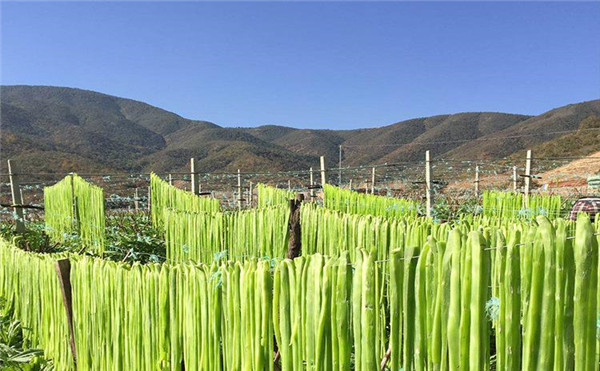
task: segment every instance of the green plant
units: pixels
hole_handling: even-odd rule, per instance
[[[61,249],[61,244],[51,241],[50,236],[46,233],[46,229],[43,223],[35,222],[28,222],[25,233],[21,233],[17,234],[13,223],[3,222],[0,225],[0,237],[4,238],[5,240],[12,241],[20,248],[26,251],[41,253],[52,253],[57,252]]]
[[[0,369],[5,370],[48,370],[52,368],[51,362],[43,359],[43,351],[39,349],[29,347],[23,336],[23,328],[20,321],[14,318],[14,312],[12,306],[8,305],[5,299],[0,298]]]
[[[161,263],[165,261],[166,255],[165,240],[162,232],[152,225],[151,219],[149,213],[145,212],[138,213],[124,213],[112,215],[107,218],[107,229],[105,250],[104,255],[109,260],[117,261],[148,263]]]

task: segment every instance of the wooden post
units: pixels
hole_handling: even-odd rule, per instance
[[[69,259],[62,259],[57,261],[55,266],[61,288],[62,296],[68,324],[70,337],[70,345],[75,366],[75,370],[77,367],[77,355],[76,351],[73,324],[72,294],[72,291],[70,279],[70,275],[71,265]]]
[[[392,354],[391,355],[392,351],[391,343],[383,358],[380,364],[380,371],[384,371],[386,368],[386,366],[390,359]]]
[[[476,165],[475,170],[475,195],[477,199],[479,196],[479,185],[480,181],[479,172],[479,167],[480,166]]]
[[[529,195],[530,191],[531,175],[531,169],[532,151],[528,149],[526,159],[525,177],[524,200],[524,204],[525,208],[529,208]]]
[[[321,175],[321,184],[323,187],[326,183],[326,177],[325,162],[325,158],[324,156],[320,156]]]
[[[290,214],[288,226],[289,234],[288,250],[287,254],[287,258],[292,259],[301,255],[301,231],[300,214],[301,204],[304,199],[304,194],[298,193],[295,199],[290,199]]]
[[[426,175],[425,173],[426,181],[426,215],[427,217],[431,217],[432,205],[432,200],[431,179],[431,175],[430,156],[430,152],[431,151],[427,150],[425,155],[426,169]]]
[[[168,174],[168,179],[169,185],[172,185],[170,186],[174,185],[172,183],[172,174]]]
[[[251,208],[253,204],[253,182],[249,182],[249,188],[248,203]]]
[[[310,177],[310,200],[311,202],[314,201],[315,195],[314,184],[313,169],[314,168],[310,167],[310,173],[309,171]]]
[[[338,187],[341,187],[342,183],[342,145],[339,145],[339,153],[338,172]]]
[[[513,184],[513,191],[516,192],[517,192],[517,167],[515,166],[513,166],[513,180],[512,178]]]
[[[351,178],[350,180],[349,183],[349,188],[352,192],[353,188],[352,183],[353,182]]]
[[[195,164],[195,160],[196,159],[192,158],[190,160],[190,166],[191,186],[191,192],[198,195],[196,183]]]
[[[147,210],[150,211],[151,209],[151,186],[148,186],[147,203]]]
[[[242,191],[241,172],[239,168],[237,171],[237,185],[238,205],[238,209],[241,209],[242,207]]]
[[[288,179],[288,191],[291,191],[291,180]]]
[[[24,205],[25,203],[23,193],[23,189],[19,187],[19,193],[20,197],[21,205]],[[26,212],[24,208],[20,208],[23,210],[23,218],[22,218],[25,223],[26,220]]]
[[[136,186],[134,196],[134,205],[136,213],[139,211],[139,196],[138,189]]]
[[[372,169],[371,187],[371,194],[374,195],[375,189],[375,181],[376,169],[374,166]]]
[[[9,178],[11,190],[12,204],[22,206],[23,204],[22,195],[20,191],[20,186],[16,175],[13,170],[11,160],[8,160],[8,168]],[[25,227],[23,209],[22,207],[16,207],[13,209],[15,217],[16,233],[25,233]]]

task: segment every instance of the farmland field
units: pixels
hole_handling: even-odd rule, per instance
[[[365,194],[325,184],[318,200],[302,202],[298,209],[300,241],[289,238],[294,216],[290,208],[291,192],[263,185],[257,186],[257,207],[227,211],[214,199],[181,190],[152,174],[150,210],[106,216],[103,190],[72,174],[44,191],[45,222],[27,222],[28,231],[22,237],[5,224],[0,242],[0,296],[10,303],[14,316],[24,325],[27,343],[40,349],[56,370],[183,370],[456,370],[597,370],[600,345],[599,314],[600,303],[598,246],[600,223],[581,213],[575,222],[561,218],[561,196],[484,191],[478,215],[463,213],[444,221],[425,216],[420,201]],[[55,265],[68,260],[71,302],[65,300]],[[302,254],[290,254],[292,243]]]

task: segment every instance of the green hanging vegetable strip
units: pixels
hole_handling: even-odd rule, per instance
[[[257,199],[258,197],[257,206],[259,208],[263,208],[271,206],[277,206],[281,205],[288,206],[289,204],[289,200],[295,198],[295,193],[290,191],[269,186],[259,183],[256,188],[257,192]]]
[[[461,355],[460,351],[463,344],[460,340],[461,338],[461,282],[461,253],[462,237],[458,229],[453,229],[450,233],[448,240],[447,250],[451,252],[452,259],[451,263],[450,282],[450,298],[448,320],[447,330],[448,340],[448,358],[450,370],[456,370],[460,368],[461,360]]]
[[[153,172],[150,176],[151,196],[151,213],[153,225],[163,229],[164,217],[164,213],[166,209],[172,209],[177,211],[196,212],[207,212],[211,213],[220,211],[220,203],[216,198],[198,196],[193,193],[174,187],[167,182],[163,180]]]
[[[597,315],[596,291],[598,287],[598,249],[597,240],[593,237],[594,231],[587,214],[582,213],[577,216],[575,244],[574,248],[575,266],[574,311],[575,357],[575,370],[594,370],[597,365],[595,364],[596,358],[595,351],[596,347]]]
[[[347,213],[388,217],[417,216],[419,204],[412,200],[372,195],[356,192],[326,184],[323,185],[324,203],[325,207],[331,209]]]
[[[72,177],[68,176],[52,186],[44,187],[44,213],[46,233],[50,236],[53,241],[58,242],[64,242],[68,236],[74,232],[76,226],[74,216]]]

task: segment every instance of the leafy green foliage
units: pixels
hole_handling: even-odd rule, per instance
[[[150,215],[146,212],[139,213],[127,213],[112,215],[107,218],[107,230],[105,256],[108,260],[147,263],[159,263],[164,262],[166,254],[165,243],[163,233],[153,226],[151,220]]]
[[[163,233],[152,225],[149,213],[145,212],[138,213],[121,213],[107,216],[104,257],[108,260],[129,262],[152,263],[164,262],[166,255],[165,243]],[[96,256],[96,252],[84,250],[79,234],[74,233],[65,234],[61,242],[53,242],[48,235],[44,224],[37,222],[28,222],[25,234],[16,234],[14,224],[3,221],[0,225],[0,237],[12,242],[22,250],[38,253],[53,253],[68,252]]]
[[[13,309],[4,299],[0,298],[0,369],[5,370],[49,370],[53,367],[51,363],[43,358],[43,351],[39,349],[30,348],[23,335],[23,328],[20,321],[13,318],[14,314]]]

